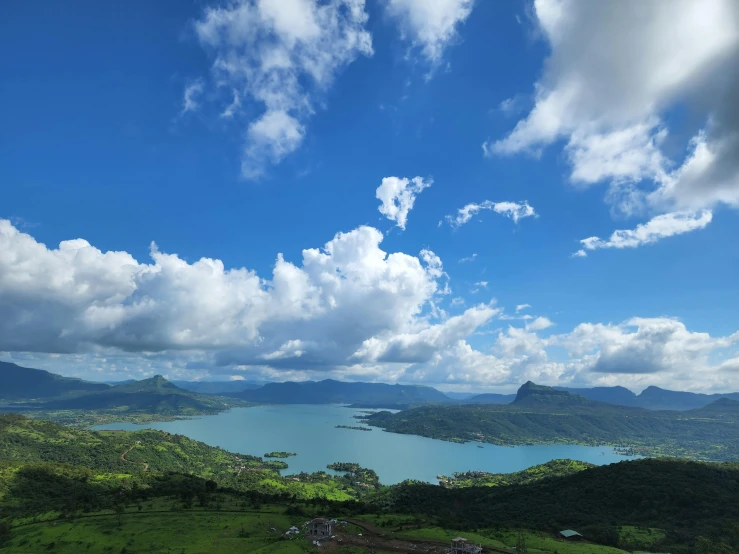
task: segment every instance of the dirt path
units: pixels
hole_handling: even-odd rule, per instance
[[[133,462],[129,460],[127,460],[125,456],[131,451],[135,448],[136,445],[132,445],[128,450],[124,451],[121,455],[121,460],[127,463],[131,463],[135,464],[139,462]],[[144,466],[143,467],[145,472],[149,470],[149,464],[146,462],[140,462],[140,464]]]

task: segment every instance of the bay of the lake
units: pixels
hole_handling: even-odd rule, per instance
[[[155,422],[150,424],[116,423],[98,426],[94,429],[122,429],[127,430],[156,429],[182,435],[232,452],[260,456],[272,451],[285,451],[299,454],[285,460],[290,466],[283,474],[326,470],[326,465],[335,462],[354,462],[376,471],[382,484],[394,484],[407,479],[417,479],[437,484],[437,476],[473,470],[501,473],[514,472],[555,459],[569,458],[600,465],[631,459],[614,452],[613,448],[570,445],[540,445],[507,447],[476,443],[460,444],[417,436],[390,433],[374,427],[371,432],[337,428],[336,425],[358,426],[360,422],[352,417],[363,411],[335,405],[272,405],[246,408],[237,408],[217,415],[167,422]]]

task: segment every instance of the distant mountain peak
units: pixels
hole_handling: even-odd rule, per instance
[[[514,403],[529,402],[556,402],[576,400],[582,398],[565,391],[557,390],[553,388],[536,384],[531,381],[526,381],[518,390]]]
[[[160,391],[165,390],[178,391],[182,390],[174,384],[161,375],[155,375],[155,376],[145,379],[122,384],[113,387],[114,391],[127,392]]]

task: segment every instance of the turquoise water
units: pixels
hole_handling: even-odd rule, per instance
[[[362,411],[334,405],[282,405],[234,409],[217,415],[191,419],[142,425],[123,423],[101,425],[95,429],[119,429],[132,430],[148,428],[179,434],[234,452],[261,456],[270,451],[292,451],[299,455],[285,460],[290,466],[283,474],[324,470],[327,464],[335,462],[354,462],[377,471],[382,484],[393,484],[406,479],[417,479],[437,483],[436,475],[475,470],[502,473],[517,471],[558,458],[574,459],[601,465],[621,461],[630,458],[616,454],[611,447],[592,447],[572,445],[545,445],[505,447],[474,443],[460,444],[410,435],[389,433],[376,428],[369,432],[335,428],[335,425],[360,425],[352,416]]]

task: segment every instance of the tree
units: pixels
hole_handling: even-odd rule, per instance
[[[695,547],[695,552],[699,554],[733,554],[735,551],[728,545],[724,542],[718,543],[704,537],[700,536],[696,538]]]
[[[11,533],[11,526],[9,522],[0,522],[0,546],[1,546],[10,539]]]
[[[528,554],[528,550],[525,535],[521,531],[518,535],[516,545],[516,550],[517,554]]]
[[[115,508],[114,506],[116,517],[117,515],[118,526],[122,525],[123,517],[124,512],[125,514],[125,507],[124,505],[120,503],[116,503]]]

